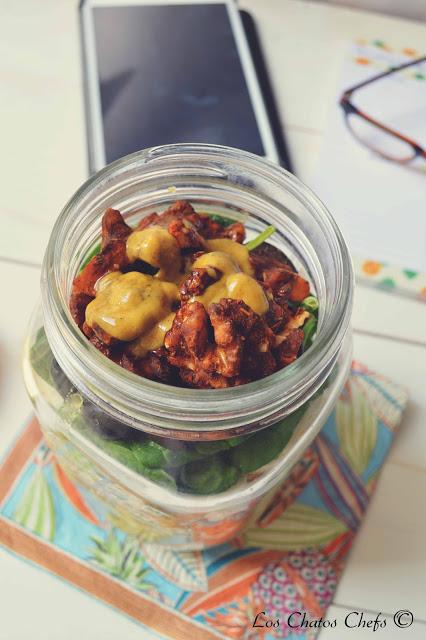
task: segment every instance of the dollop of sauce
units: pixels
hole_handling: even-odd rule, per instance
[[[223,251],[213,251],[208,253],[203,254],[196,259],[193,264],[193,269],[202,268],[213,269],[212,273],[213,277],[215,269],[225,275],[226,275],[242,271],[237,261],[233,257],[233,256]]]
[[[130,352],[137,358],[142,358],[150,351],[160,348],[164,344],[165,334],[171,329],[176,313],[172,312],[155,324],[153,328],[147,333],[140,336],[130,344]]]
[[[108,273],[97,281],[95,285],[95,290],[97,296],[99,292],[104,290],[108,285],[119,278],[123,274],[119,271],[115,271]]]
[[[135,357],[143,357],[150,351],[160,348],[164,343],[165,334],[171,328],[175,315],[172,305],[179,301],[179,286],[185,277],[195,268],[206,268],[215,280],[201,295],[193,298],[207,307],[212,303],[217,303],[223,298],[242,300],[258,314],[263,315],[269,309],[268,299],[261,285],[255,280],[247,248],[240,244],[225,238],[207,240],[208,253],[203,254],[192,264],[188,263],[186,274],[182,272],[182,257],[176,240],[165,228],[152,226],[131,233],[127,239],[126,250],[129,261],[142,260],[159,270],[154,276],[136,272],[122,273],[118,271],[109,273],[99,279],[95,286],[96,296],[86,307],[86,322],[91,327],[98,326],[113,338],[131,343],[130,350]]]
[[[131,263],[139,259],[158,269],[156,278],[173,282],[178,276],[181,264],[181,258],[179,246],[174,237],[165,229],[159,226],[154,225],[141,230],[137,230],[131,233],[127,239],[126,248],[127,257]]]
[[[86,309],[86,322],[91,327],[97,325],[111,336],[121,341],[132,341],[154,330],[157,324],[159,338],[162,331],[160,323],[172,313],[172,304],[180,299],[177,285],[170,282],[162,281],[156,277],[136,272],[129,272],[125,274],[114,272],[102,277],[97,285],[97,295],[88,305]],[[156,347],[162,346],[162,341]]]
[[[193,268],[205,268],[212,270],[212,278],[219,273],[219,277],[217,281],[208,286],[202,295],[193,298],[202,303],[206,308],[212,303],[217,303],[223,298],[230,298],[243,301],[257,313],[261,315],[267,312],[269,305],[265,292],[259,283],[240,267],[248,267],[242,258],[243,252],[236,252],[232,254],[224,251],[214,251],[201,255],[194,263]],[[230,240],[226,241],[243,249],[244,247]],[[248,262],[249,267],[251,272],[251,266]],[[224,248],[227,249],[227,243]],[[216,240],[208,242],[216,242]]]
[[[254,311],[260,315],[265,314],[269,308],[269,303],[264,290],[260,284],[252,277],[244,273],[237,273],[227,277],[226,281],[227,297],[237,300],[242,300]]]
[[[224,238],[215,239],[207,240],[206,243],[208,248],[211,252],[215,252],[219,251],[227,254],[233,258],[233,259],[238,265],[241,271],[251,276],[254,276],[254,271],[250,261],[250,255],[248,250],[245,246],[230,239]]]

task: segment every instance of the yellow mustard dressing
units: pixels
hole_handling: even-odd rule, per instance
[[[231,298],[237,300],[242,300],[256,312],[261,315],[265,313],[269,307],[268,300],[264,291],[260,284],[252,277],[248,273],[244,272],[240,265],[245,263],[240,257],[245,254],[240,253],[238,261],[238,251],[232,254],[217,250],[204,254],[197,259],[194,263],[193,268],[204,268],[216,270],[221,273],[218,280],[207,287],[202,295],[193,298],[202,303],[206,309],[212,303],[217,303],[223,298]],[[233,246],[238,244],[230,240],[229,240]],[[213,270],[212,276],[216,276]],[[238,246],[244,249],[241,244]]]
[[[227,277],[226,281],[227,297],[237,300],[242,300],[254,311],[260,315],[265,314],[269,308],[269,303],[264,290],[260,284],[252,277],[244,273],[237,273]]]
[[[118,279],[122,275],[120,271],[115,271],[107,273],[105,276],[102,277],[96,282],[95,287],[96,295],[101,291],[105,289],[109,284]]]
[[[235,262],[239,265],[241,271],[251,276],[255,274],[250,262],[250,255],[248,250],[245,246],[227,238],[219,238],[208,240],[206,242],[208,249],[212,252],[220,251],[225,253],[232,257]]]
[[[211,268],[218,271],[226,275],[242,271],[238,263],[233,256],[223,251],[218,250],[203,254],[196,259],[192,266],[191,270],[199,268]],[[214,270],[211,274],[214,275]]]
[[[181,264],[181,258],[179,246],[176,240],[166,229],[154,225],[141,230],[137,230],[131,233],[127,239],[126,248],[127,257],[131,263],[139,259],[159,269],[155,277],[158,279],[174,282],[178,276]]]
[[[178,288],[174,283],[162,281],[155,277],[135,272],[123,274],[117,272],[117,275],[109,274],[104,278],[108,278],[107,283],[99,281],[97,294],[94,300],[89,303],[86,309],[86,323],[92,327],[97,325],[111,336],[122,341],[131,341],[151,331],[157,323],[170,315],[173,303],[179,300]]]
[[[258,314],[265,314],[269,307],[268,299],[261,285],[254,278],[247,247],[226,238],[207,240],[208,253],[202,254],[192,265],[189,261],[185,268],[186,273],[182,273],[182,257],[176,239],[165,229],[157,225],[132,232],[127,239],[126,250],[129,261],[133,262],[139,259],[157,268],[158,272],[153,276],[135,272],[122,273],[118,271],[106,274],[95,284],[96,298],[86,307],[86,323],[93,328],[96,324],[113,338],[132,343],[129,350],[137,357],[143,357],[150,351],[160,348],[164,343],[165,334],[171,328],[175,314],[172,309],[174,304],[179,301],[179,286],[192,270],[198,268],[207,268],[215,280],[201,295],[193,298],[207,307],[212,303],[217,303],[223,298],[242,300]]]
[[[170,312],[168,315],[155,324],[153,328],[147,333],[140,336],[131,343],[130,352],[137,358],[142,358],[150,351],[160,348],[164,344],[165,334],[171,329],[175,315],[175,312]]]

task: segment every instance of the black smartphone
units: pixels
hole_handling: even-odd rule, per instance
[[[223,144],[243,149],[288,166],[288,159],[282,143],[281,132],[271,111],[271,95],[267,105],[264,98],[266,72],[262,73],[261,56],[253,24],[247,13],[242,17],[233,0],[219,2],[199,0],[193,3],[188,0],[113,0],[85,0],[80,4],[84,62],[85,90],[90,171],[95,171],[119,157],[146,147],[182,142]],[[251,56],[251,46],[256,51],[256,61]]]

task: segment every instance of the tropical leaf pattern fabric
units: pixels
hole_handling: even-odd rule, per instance
[[[206,570],[201,551],[192,552],[171,550],[159,545],[143,543],[141,547],[147,561],[152,568],[156,569],[171,582],[183,589],[191,591],[208,591],[208,582]]]
[[[15,521],[19,524],[47,540],[52,541],[55,536],[55,510],[51,491],[49,484],[43,471],[43,467],[48,459],[49,454],[46,448],[42,447],[36,457],[36,467],[19,503],[13,514]]]
[[[90,558],[100,569],[140,590],[145,590],[150,588],[150,583],[145,580],[149,571],[147,567],[139,545],[137,539],[126,537],[121,540],[117,531],[111,528],[107,537],[103,538],[92,537],[93,545]]]
[[[345,524],[337,518],[323,510],[301,503],[295,503],[287,508],[284,513],[267,527],[262,529],[255,527],[248,529],[245,533],[245,542],[249,545],[281,550],[285,551],[316,547],[328,543],[346,530]]]
[[[31,538],[31,543],[77,560],[80,566],[111,581],[107,601],[139,621],[144,626],[142,637],[150,637],[153,621],[174,615],[178,616],[179,624],[194,625],[187,637],[245,640],[270,640],[277,638],[312,640],[319,630],[314,627],[291,629],[288,620],[293,611],[304,611],[309,622],[324,616],[331,602],[348,553],[367,507],[407,401],[406,392],[356,361],[335,409],[317,438],[264,509],[238,539],[202,552],[182,552],[139,541],[137,526],[133,535],[123,533],[118,520],[111,522],[104,507],[91,495],[71,481],[43,442],[39,442],[27,460],[23,461],[15,482],[0,505],[0,520],[12,524]],[[131,610],[111,599],[117,584],[125,587],[129,598],[140,598],[140,604]],[[157,625],[153,638],[173,638],[173,625],[168,625],[162,636]],[[9,538],[4,541],[17,553],[17,542]],[[253,627],[255,616],[264,611],[258,620],[264,625]],[[281,620],[278,627],[267,626],[267,621]],[[65,579],[76,584],[75,576],[64,574]]]
[[[377,418],[368,399],[358,386],[355,380],[349,380],[347,386],[350,397],[350,401],[341,398],[337,403],[336,410],[336,427],[342,454],[346,457],[354,471],[360,475],[367,467],[376,444],[377,434]]]

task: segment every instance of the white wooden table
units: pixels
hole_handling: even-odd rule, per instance
[[[21,379],[20,351],[29,316],[38,296],[39,268],[52,223],[66,200],[86,177],[85,141],[76,3],[69,0],[28,0],[19,3],[5,2],[1,4],[0,74],[3,96],[1,107],[2,146],[1,163],[2,185],[0,211],[0,455],[4,452],[31,411]],[[389,616],[399,609],[409,608],[417,621],[407,630],[396,630],[388,616],[388,626],[380,633],[387,638],[426,638],[426,392],[426,305],[366,288],[358,288],[354,310],[355,357],[409,388],[410,405],[349,560],[328,617],[342,620],[348,611],[357,610],[374,619],[377,611]],[[399,46],[426,47],[426,25],[297,0],[244,0],[241,5],[251,11],[258,23],[296,174],[308,183],[316,163],[327,111],[335,92],[342,57],[348,42],[359,36],[382,38]],[[129,640],[145,637],[140,628],[128,619],[55,578],[0,549],[0,640]],[[345,630],[341,623],[337,630],[321,631],[321,640],[332,638],[363,638],[370,630]]]

